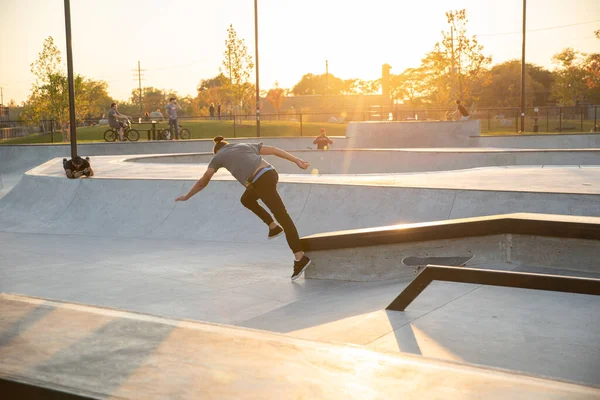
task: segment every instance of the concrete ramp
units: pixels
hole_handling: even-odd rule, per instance
[[[242,206],[239,200],[244,190],[229,174],[220,172],[206,189],[187,202],[174,204],[174,199],[189,189],[203,172],[202,167],[189,165],[176,168],[123,162],[123,158],[94,158],[97,177],[70,181],[63,176],[60,158],[46,163],[26,174],[16,187],[0,201],[0,231],[126,237],[175,238],[212,241],[261,242],[265,240],[266,229],[260,220]],[[596,169],[592,168],[538,169],[485,169],[449,173],[327,176],[281,175],[279,189],[290,214],[297,224],[301,235],[369,227],[521,212],[592,216],[600,216]],[[559,181],[552,191],[544,191],[548,180]],[[523,190],[510,191],[510,187]]]
[[[79,398],[160,399],[170,398],[185,399],[209,398],[222,399],[296,399],[300,398],[321,399],[438,398],[451,399],[505,399],[510,398],[579,400],[598,398],[600,391],[594,388],[520,375],[503,371],[399,354],[378,353],[354,346],[318,343],[260,331],[189,321],[161,318],[110,309],[3,294],[0,298],[0,329],[3,333],[0,349],[0,389],[11,398],[32,398],[32,393],[37,393],[40,398],[49,398],[50,394]]]

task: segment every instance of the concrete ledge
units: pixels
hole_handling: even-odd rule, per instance
[[[267,160],[281,173],[304,174],[362,174],[385,173],[407,173],[456,170],[487,167],[524,166],[563,166],[600,165],[600,149],[543,150],[521,149],[487,149],[465,148],[411,149],[342,149],[337,148],[326,151],[299,149],[292,152],[312,164],[306,171],[298,169],[294,164],[274,156],[268,156]],[[157,164],[197,164],[208,163],[214,155],[210,152],[200,153],[168,154],[131,157],[124,161],[132,163]]]
[[[581,134],[545,134],[525,135],[521,134],[513,135],[483,136],[475,135],[478,137],[473,137],[471,142],[473,146],[478,147],[519,148],[524,149],[577,149],[600,148],[600,134],[596,133],[585,133]]]
[[[508,399],[517,398],[578,400],[596,398],[600,395],[599,389],[486,368],[402,354],[379,353],[355,346],[318,343],[266,332],[220,325],[155,317],[114,310],[12,295],[0,294],[0,330],[3,334],[0,350],[0,387],[11,389],[9,398],[64,399],[99,398],[124,399],[330,399],[343,397],[350,399],[381,398]]]
[[[396,279],[413,279],[416,272],[414,268],[404,266],[400,261],[406,257],[433,257],[474,256],[468,265],[478,265],[490,263],[510,263],[518,265],[531,265],[579,271],[600,273],[600,218],[533,214],[509,214],[496,216],[473,218],[327,233],[309,236],[302,239],[303,246],[315,263],[305,272],[306,278],[357,281]]]
[[[356,148],[424,148],[447,147],[468,147],[472,141],[471,136],[479,136],[480,130],[480,123],[478,120],[456,121],[452,122],[444,121],[382,122],[349,122],[345,135],[349,138],[347,147]]]

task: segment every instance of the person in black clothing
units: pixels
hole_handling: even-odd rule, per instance
[[[79,156],[77,156],[68,162],[66,158],[63,159],[63,165],[67,177],[72,179],[81,177],[82,175],[87,177],[95,175],[89,161],[89,156],[84,159]]]
[[[323,150],[330,147],[329,146],[333,144],[332,140],[326,136],[326,129],[322,128],[319,136],[317,136],[313,142],[313,144],[317,144],[317,149],[322,150]]]
[[[218,119],[221,120],[221,105],[219,102],[217,105],[217,111]]]
[[[460,115],[460,120],[468,120],[470,119],[470,115],[467,109],[462,105],[461,104],[460,100],[456,100],[456,102],[457,108],[455,113],[458,115]]]

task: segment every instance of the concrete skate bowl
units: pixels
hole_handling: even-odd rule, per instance
[[[70,157],[70,144],[62,144],[0,145],[0,180],[5,188],[0,188],[0,198],[16,185],[25,172],[56,157]],[[78,144],[78,154],[82,156],[95,156],[133,154],[158,154],[179,153],[187,151],[205,152],[211,151],[214,143],[211,139],[204,140],[135,142],[109,143],[86,143]],[[284,138],[272,138],[256,139],[252,138],[238,139],[229,139],[233,142],[240,141],[258,142],[263,141],[274,146],[285,149],[305,148],[312,145],[312,138],[283,137]]]
[[[191,179],[91,179],[69,180],[62,176],[38,175],[27,173],[15,188],[0,200],[0,231],[11,232],[129,237],[176,238],[188,240],[257,243],[265,241],[266,230],[258,219],[239,203],[243,188],[234,180],[213,180],[207,189],[186,203],[174,203],[175,197],[187,192],[196,182]],[[302,235],[342,230],[520,212],[592,216],[600,216],[597,194],[582,194],[422,188],[313,183],[284,182],[279,183],[279,190],[289,212]]]
[[[303,174],[361,174],[384,173],[404,173],[459,170],[464,169],[499,166],[540,165],[564,166],[581,165],[600,165],[600,149],[544,150],[476,149],[341,149],[322,151],[305,149],[292,151],[295,155],[311,163],[311,167],[304,172],[291,163],[274,156],[266,156],[267,160],[276,167],[280,173]],[[127,159],[128,162],[155,164],[207,164],[213,158],[213,153],[186,153],[135,157]]]

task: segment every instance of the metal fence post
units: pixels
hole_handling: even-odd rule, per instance
[[[518,110],[515,114],[515,132],[518,133],[519,133],[519,112]],[[521,133],[523,133],[522,131]]]
[[[546,132],[549,133],[549,108],[546,108],[546,117],[547,127]]]
[[[597,108],[599,107],[595,106],[594,111],[594,121],[593,132],[596,132],[597,130]]]
[[[562,107],[559,107],[559,133],[563,132],[562,131]]]
[[[583,110],[580,106],[579,110],[580,112],[580,120],[581,132],[583,132]]]
[[[233,129],[233,137],[236,138],[236,116],[234,112],[232,112]]]
[[[487,133],[490,133],[491,129],[490,121],[491,121],[490,111],[488,108],[488,126]]]
[[[53,119],[49,122],[51,122],[51,143],[54,143],[54,121]]]
[[[302,113],[298,114],[300,115],[300,133],[302,137],[303,135],[303,120]]]

